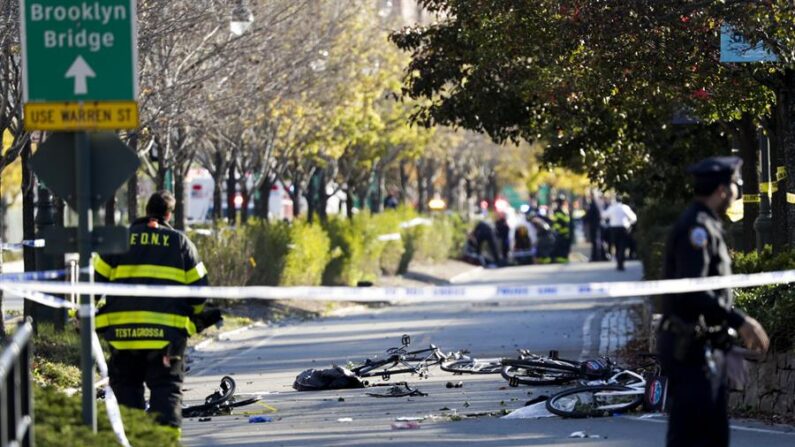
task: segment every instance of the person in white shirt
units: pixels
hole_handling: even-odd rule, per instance
[[[637,220],[637,216],[629,206],[623,203],[620,197],[617,195],[614,201],[603,214],[603,218],[607,221],[612,238],[615,245],[617,265],[619,272],[624,270],[625,253],[629,242],[629,229]]]

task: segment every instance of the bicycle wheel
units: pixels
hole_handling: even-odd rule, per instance
[[[182,417],[195,417],[204,415],[206,413],[212,413],[217,411],[217,409],[225,404],[231,399],[234,394],[236,386],[234,379],[228,376],[223,376],[220,387],[213,393],[207,396],[203,404],[182,408]]]
[[[629,387],[617,385],[597,385],[569,389],[554,395],[546,402],[546,408],[551,412],[562,417],[575,418],[598,417],[627,412],[635,408],[641,404],[643,397],[643,391]]]
[[[537,357],[533,359],[503,359],[501,373],[511,386],[517,386],[521,384],[533,386],[558,385],[567,383],[579,377],[579,366],[573,364],[565,361],[548,359]]]
[[[503,378],[507,380],[510,386],[526,385],[531,386],[541,386],[560,385],[568,383],[576,379],[578,376],[569,372],[553,370],[547,370],[540,368],[521,366],[503,366],[500,372]]]
[[[500,373],[503,367],[502,366],[501,359],[497,358],[493,359],[484,359],[463,358],[459,359],[446,361],[440,363],[440,367],[442,370],[456,374],[495,374]]]

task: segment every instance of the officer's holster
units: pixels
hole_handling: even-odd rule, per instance
[[[674,360],[684,363],[690,363],[703,360],[704,339],[700,336],[702,332],[698,324],[688,323],[676,316],[672,315],[666,315],[660,325],[660,330],[672,334],[674,342],[672,352]]]

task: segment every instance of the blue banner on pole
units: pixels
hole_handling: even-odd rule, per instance
[[[724,23],[721,27],[721,39],[720,62],[727,63],[778,62],[777,56],[766,47],[762,42],[752,45],[730,25]]]

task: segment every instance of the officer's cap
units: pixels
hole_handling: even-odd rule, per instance
[[[726,156],[722,157],[711,157],[703,160],[689,167],[688,172],[693,175],[696,179],[705,178],[721,181],[727,183],[731,182],[734,176],[738,175],[743,162],[739,157],[733,156]]]
[[[694,191],[697,196],[705,196],[709,195],[717,189],[719,185],[727,185],[735,181],[738,185],[742,184],[739,171],[742,165],[742,160],[738,157],[730,156],[728,157],[711,157],[704,160],[689,167],[688,172],[692,174],[694,178]]]

